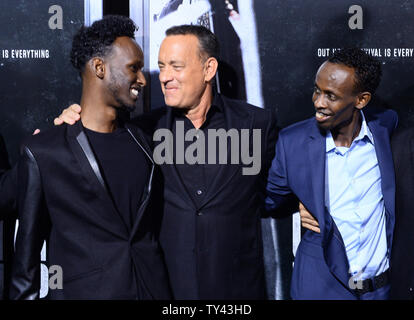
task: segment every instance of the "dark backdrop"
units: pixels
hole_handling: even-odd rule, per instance
[[[265,106],[276,110],[280,126],[283,127],[313,115],[313,107],[311,101],[314,77],[319,66],[326,58],[317,56],[317,48],[337,48],[349,46],[368,48],[414,48],[414,1],[400,0],[361,0],[356,2],[347,0],[319,0],[315,1],[297,0],[261,0],[255,2],[255,7],[260,49]],[[370,104],[378,104],[395,109],[400,114],[400,125],[409,126],[414,124],[413,94],[414,76],[414,58],[378,57],[383,63],[383,80],[377,92],[377,99]],[[363,30],[351,30],[348,25],[348,19],[353,15],[348,13],[349,6],[359,4],[363,9]]]

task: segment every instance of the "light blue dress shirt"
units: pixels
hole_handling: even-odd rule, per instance
[[[389,265],[386,234],[386,223],[384,202],[381,187],[381,176],[375,149],[375,142],[361,110],[362,123],[359,135],[355,138],[350,147],[336,147],[331,132],[327,133],[326,140],[325,196],[325,204],[340,232],[343,239],[350,267],[349,272],[353,275],[355,280],[372,278],[388,269]]]

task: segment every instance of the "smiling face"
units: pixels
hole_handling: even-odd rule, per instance
[[[208,82],[211,78],[206,69],[204,60],[200,54],[198,37],[189,34],[187,35],[171,35],[166,37],[162,43],[160,49],[158,62],[160,71],[159,78],[166,105],[171,107],[187,109],[191,109],[197,107],[205,94]]]
[[[110,104],[115,107],[123,107],[130,111],[134,109],[140,92],[141,92],[142,87],[146,85],[146,81],[142,71],[144,64],[143,57],[143,53],[141,49],[134,40],[128,37],[118,37],[112,45],[112,50],[105,59],[108,73],[106,78],[110,99]]]
[[[322,129],[329,130],[338,129],[350,125],[354,118],[354,113],[366,105],[361,105],[359,96],[354,89],[355,73],[354,69],[341,64],[325,62],[319,69],[316,75],[314,92],[312,99],[316,112],[315,117],[319,125]]]

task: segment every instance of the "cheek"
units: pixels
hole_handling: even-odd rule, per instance
[[[353,105],[351,104],[346,105],[348,106],[343,107],[343,105],[341,106],[332,106],[332,110],[334,111],[335,115],[334,119],[344,120],[348,118],[352,117],[353,111]]]
[[[127,74],[123,72],[114,72],[112,78],[113,82],[114,82],[120,86],[125,86],[128,81],[129,83],[128,79],[129,79]]]

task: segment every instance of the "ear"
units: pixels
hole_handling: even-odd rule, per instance
[[[371,93],[369,92],[361,92],[363,93],[359,93],[357,97],[357,101],[356,108],[360,110],[364,108],[369,102],[371,99]]]
[[[216,74],[218,67],[218,62],[216,58],[212,57],[211,57],[207,59],[204,65],[205,67],[205,82],[209,82],[213,79]]]
[[[98,78],[103,79],[105,75],[105,65],[103,59],[98,57],[96,57],[92,59],[91,62],[92,71]]]

